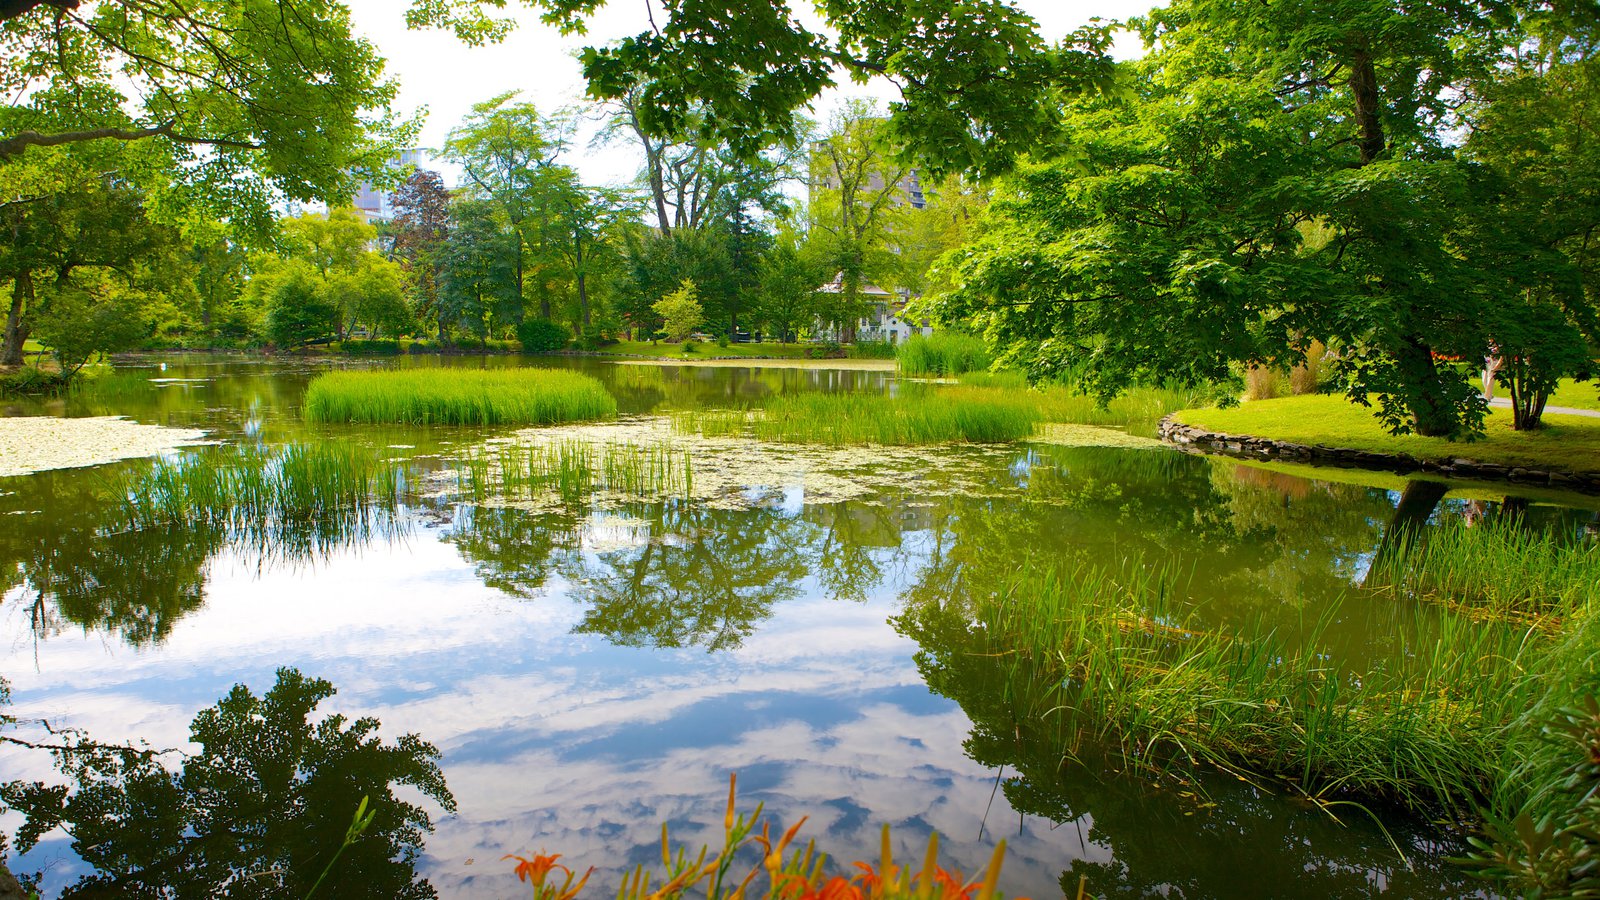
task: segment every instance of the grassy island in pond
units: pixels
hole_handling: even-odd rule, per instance
[[[319,376],[308,387],[304,403],[304,417],[311,422],[390,423],[414,425],[541,425],[608,418],[616,415],[616,401],[595,378],[573,372],[530,368],[493,371],[467,371],[444,369],[341,372]]]
[[[1487,416],[1485,437],[1473,442],[1452,441],[1442,438],[1389,434],[1371,411],[1336,396],[1312,395],[1249,402],[1231,409],[1189,409],[1176,414],[1178,421],[1212,431],[1311,445],[1321,445],[1388,454],[1408,454],[1421,460],[1448,460],[1464,457],[1481,463],[1590,472],[1600,471],[1600,418],[1546,414],[1544,428],[1521,432],[1512,430],[1510,411],[1495,409]]]
[[[946,391],[914,393],[906,396],[813,393],[781,396],[753,414],[738,409],[686,412],[675,417],[677,428],[710,436],[743,434],[747,429],[757,438],[784,443],[903,446],[958,442],[988,443],[1021,440],[1030,436],[1041,419],[1039,411],[1028,402],[965,388]]]

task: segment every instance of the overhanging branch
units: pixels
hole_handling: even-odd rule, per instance
[[[260,149],[260,145],[252,142],[220,138],[200,138],[176,134],[174,121],[160,125],[138,129],[125,129],[112,127],[46,134],[31,130],[25,130],[10,138],[0,139],[0,160],[15,158],[31,147],[49,147],[103,139],[134,141],[157,137],[164,137],[182,144],[230,147],[238,149]]]

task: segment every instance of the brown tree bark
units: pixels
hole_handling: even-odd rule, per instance
[[[25,319],[26,311],[33,301],[33,283],[30,271],[23,269],[16,276],[13,283],[12,301],[7,315],[3,343],[0,347],[0,367],[20,367],[24,362],[23,348],[31,329]]]

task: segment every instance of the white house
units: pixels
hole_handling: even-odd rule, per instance
[[[858,320],[855,337],[857,341],[885,341],[896,344],[903,342],[914,334],[931,335],[933,329],[928,319],[908,320],[903,313],[911,297],[904,293],[892,292],[870,283],[862,283],[859,288],[859,296],[868,305],[867,314]],[[820,287],[817,292],[836,294],[843,293],[843,276],[841,272],[833,281]],[[839,336],[833,329],[819,322],[812,332],[837,340]]]

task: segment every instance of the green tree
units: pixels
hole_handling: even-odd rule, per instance
[[[97,355],[131,349],[152,330],[145,316],[150,297],[144,292],[109,273],[98,273],[98,277],[88,278],[80,276],[50,285],[48,308],[38,318],[34,334],[42,344],[51,348],[63,374],[70,379]]]
[[[269,340],[278,347],[296,347],[307,343],[330,340],[336,336],[342,317],[340,306],[331,296],[327,283],[312,265],[302,259],[276,265],[265,283],[267,316],[266,333]]]
[[[703,323],[704,315],[696,286],[692,281],[685,279],[676,291],[666,295],[654,305],[655,312],[663,319],[663,327],[670,341],[683,341]]]
[[[1455,157],[1452,143],[1461,93],[1490,75],[1501,48],[1517,39],[1501,19],[1469,6],[1433,4],[1403,11],[1379,0],[1253,5],[1235,0],[1182,0],[1141,23],[1153,54],[1129,71],[1129,97],[1078,101],[1067,115],[1073,155],[1030,168],[1008,185],[991,233],[953,261],[943,313],[971,320],[1037,374],[1073,377],[1105,397],[1140,379],[1169,376],[1195,382],[1223,377],[1236,362],[1290,366],[1314,339],[1339,346],[1346,389],[1357,403],[1377,395],[1382,419],[1394,430],[1457,436],[1479,428],[1484,409],[1463,368],[1439,358],[1478,359],[1486,349],[1487,296],[1479,265],[1457,253],[1460,224],[1480,211],[1474,172]]]
[[[336,0],[251,0],[233,3],[189,3],[178,0],[142,0],[126,3],[80,3],[73,0],[11,0],[0,7],[0,86],[13,99],[0,109],[0,181],[34,186],[21,196],[62,188],[47,162],[62,148],[78,151],[112,144],[126,146],[119,176],[143,189],[161,192],[163,215],[176,218],[193,209],[258,235],[270,234],[276,200],[346,202],[362,178],[382,178],[385,162],[407,143],[414,128],[388,115],[396,86],[382,77],[383,61],[370,43],[353,35],[348,7]]]
[[[826,310],[830,320],[842,327],[846,341],[852,340],[856,321],[865,313],[861,290],[866,283],[883,279],[893,271],[897,261],[892,249],[892,225],[898,208],[912,202],[906,186],[916,174],[910,165],[897,157],[889,136],[888,122],[870,101],[851,101],[833,117],[824,136],[812,146],[810,214],[812,235],[826,251],[841,284],[833,305]]]
[[[74,188],[0,205],[0,282],[10,281],[10,300],[0,352],[0,367],[18,366],[23,362],[23,346],[40,318],[50,318],[53,339],[70,338],[71,314],[50,315],[54,297],[83,315],[91,314],[95,299],[115,298],[122,304],[131,299],[130,288],[178,247],[174,230],[149,221],[144,196],[112,176],[103,176],[76,182]],[[90,327],[108,335],[121,329],[104,330],[118,314]]]
[[[750,3],[738,0],[673,4],[640,25],[640,33],[609,46],[585,48],[582,60],[591,96],[611,100],[635,97],[644,129],[649,135],[719,136],[740,158],[753,158],[778,138],[799,139],[801,126],[795,115],[834,82],[836,71],[860,81],[880,76],[896,82],[902,97],[891,112],[892,131],[932,168],[1002,171],[1022,152],[1037,146],[1054,118],[1059,92],[1082,90],[1100,84],[1108,73],[1109,29],[1097,23],[1072,33],[1060,45],[1050,46],[1039,35],[1033,19],[1010,4],[993,0],[818,0],[808,5],[820,16],[823,28],[813,30],[800,22],[788,2]],[[503,36],[507,24],[490,19],[484,9],[503,9],[503,0],[413,0],[407,18],[413,25],[453,27],[465,41],[483,41]],[[543,11],[545,21],[577,34],[604,4],[604,0],[524,0],[524,5]]]
[[[461,328],[476,339],[485,339],[496,322],[509,323],[509,310],[517,305],[515,267],[519,251],[515,235],[502,228],[491,205],[481,200],[460,200],[452,205],[452,226],[439,252],[440,268],[438,318],[441,337],[450,328]]]
[[[772,249],[761,259],[757,315],[780,341],[795,341],[800,330],[810,326],[817,316],[818,302],[817,288],[828,278],[827,266],[804,246],[800,237],[790,230],[780,233]]]
[[[1600,220],[1600,152],[1594,124],[1600,112],[1600,58],[1581,27],[1550,12],[1531,21],[1536,38],[1481,86],[1469,115],[1473,126],[1463,152],[1489,171],[1484,208],[1463,230],[1464,253],[1479,261],[1491,285],[1489,339],[1499,361],[1498,380],[1508,389],[1516,429],[1537,428],[1547,397],[1561,377],[1592,375],[1595,349],[1600,342],[1600,258],[1593,246],[1594,223]]]

